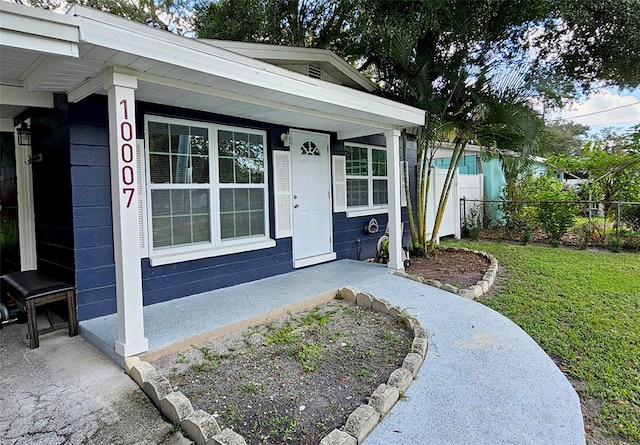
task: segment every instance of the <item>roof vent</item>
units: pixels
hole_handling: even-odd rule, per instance
[[[322,69],[320,66],[316,65],[310,65],[312,64],[308,65],[308,76],[314,78],[318,79],[322,79]]]

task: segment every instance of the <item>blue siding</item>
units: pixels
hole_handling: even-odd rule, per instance
[[[363,260],[375,257],[377,241],[384,234],[388,219],[388,214],[383,214],[368,216],[347,218],[346,213],[342,212],[333,214],[334,234],[334,248],[338,259],[352,259]],[[372,218],[376,218],[379,225],[379,232],[375,234],[369,234],[364,229]]]
[[[458,167],[459,174],[478,174],[478,155],[464,155]],[[448,169],[451,162],[451,158],[443,158],[439,159],[434,159],[434,166],[441,169]]]
[[[211,258],[156,267],[151,267],[147,261],[143,261],[142,271],[143,275],[144,301],[146,305],[213,290],[292,271],[291,239],[278,240],[275,248]]]
[[[116,312],[115,279],[115,268],[113,254],[107,112],[107,99],[101,96],[93,96],[77,104],[71,105],[69,135],[73,214],[73,235],[76,241],[75,252],[75,264],[79,319],[83,320]],[[142,260],[143,296],[145,305],[156,303],[292,271],[291,239],[278,240],[275,248],[155,267],[151,267],[148,260]],[[137,138],[144,138],[144,114],[153,114],[242,126],[266,130],[270,141],[269,152],[274,147],[281,147],[280,134],[287,129],[278,127],[203,113],[142,103],[137,103]],[[275,232],[273,202],[270,198],[271,237]],[[271,183],[269,194],[274,196]]]
[[[70,167],[72,183],[73,221],[75,243],[75,265],[78,312],[78,319],[83,320],[116,312],[115,269],[113,247],[109,159],[108,118],[106,96],[92,96],[77,104],[70,104]]]
[[[388,223],[388,213],[347,218],[346,212],[333,213],[334,249],[338,259],[349,259],[364,260],[375,257],[378,239],[384,234]],[[416,144],[412,141],[408,141],[407,150],[407,156],[409,160],[409,168],[410,184],[415,184]],[[386,139],[382,134],[350,140],[351,142],[386,147]],[[404,225],[403,247],[411,247],[411,242],[407,210],[403,207],[401,219]],[[379,232],[375,234],[370,234],[364,229],[373,217],[379,224]],[[344,154],[344,142],[332,141],[332,154]]]
[[[62,256],[65,262],[70,262],[75,272],[79,319],[83,320],[116,312],[115,276],[111,217],[107,101],[105,96],[92,96],[77,104],[69,104],[69,119],[65,129],[67,148],[64,158],[67,172],[66,195],[64,203],[67,209],[62,226],[67,231],[57,231],[56,237],[69,237],[73,251]],[[144,305],[148,305],[238,284],[292,271],[292,239],[278,239],[274,248],[153,267],[146,258],[141,261]],[[381,227],[378,234],[367,234],[363,229],[372,216],[347,218],[345,213],[333,214],[334,248],[339,258],[367,259],[374,256],[377,240],[384,232],[387,222],[387,214],[375,215]],[[280,135],[286,128],[205,113],[137,102],[137,138],[144,138],[144,114],[153,114],[261,129],[267,132],[269,161],[273,150],[282,147]],[[269,182],[269,205],[271,238],[275,235],[273,181]],[[356,140],[359,142],[385,146],[385,137],[378,136]],[[332,154],[344,153],[343,144],[332,135]],[[411,147],[411,175],[415,176],[415,143]],[[269,176],[273,179],[273,163],[269,162]],[[405,234],[409,234],[404,211]],[[411,242],[405,236],[405,246]]]

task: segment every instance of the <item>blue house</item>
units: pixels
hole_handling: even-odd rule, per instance
[[[465,153],[458,167],[458,174],[463,175],[472,175],[483,174],[483,180],[484,200],[497,201],[501,199],[506,182],[502,159],[497,153],[488,152],[478,145],[468,144]],[[563,180],[563,173],[558,171],[547,165],[545,158],[534,156],[530,156],[531,170],[534,176],[541,176],[551,171],[558,180]],[[452,144],[443,143],[438,151],[434,160],[434,167],[441,169],[448,169],[451,161]],[[498,208],[495,204],[487,204],[492,218],[497,219],[501,218],[501,214]],[[519,156],[517,152],[505,151],[501,156]]]
[[[189,39],[85,7],[73,6],[66,15],[0,2],[0,89],[2,224],[0,229],[1,273],[36,269],[75,285],[79,322],[117,312],[119,323],[115,352],[124,357],[147,351],[142,306],[254,280],[335,259],[372,257],[378,235],[362,230],[373,217],[390,233],[390,268],[402,269],[402,205],[399,138],[402,129],[423,125],[425,112],[372,94],[376,86],[331,52]]]

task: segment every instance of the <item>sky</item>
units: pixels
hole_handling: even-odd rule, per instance
[[[625,130],[640,123],[640,87],[634,90],[621,92],[615,89],[606,89],[595,92],[589,97],[566,107],[562,110],[547,113],[546,117],[547,121],[559,118],[589,126],[591,134],[598,134],[605,128],[610,127]]]

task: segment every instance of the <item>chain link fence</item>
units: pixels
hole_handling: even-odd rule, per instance
[[[541,242],[557,245],[564,245],[582,248],[595,247],[616,251],[625,250],[640,252],[640,202],[556,201],[526,201],[482,200],[461,198],[460,203],[460,225],[463,236],[472,238],[499,239],[517,241],[523,244]]]

